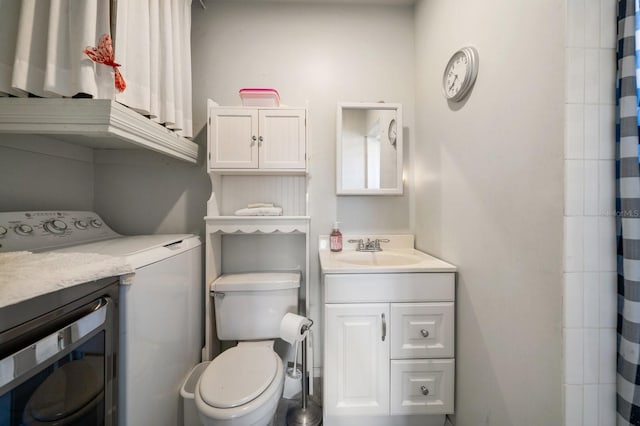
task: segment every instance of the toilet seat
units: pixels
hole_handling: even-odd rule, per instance
[[[228,426],[267,425],[275,413],[284,387],[284,371],[282,360],[273,350],[273,341],[264,341],[260,342],[239,342],[237,347],[229,349],[215,359],[219,359],[223,354],[229,352],[228,357],[237,361],[227,361],[234,366],[227,369],[222,368],[222,362],[220,368],[212,367],[213,361],[207,367],[197,383],[194,397],[201,423],[206,426]],[[276,359],[275,370],[269,384],[253,399],[243,404],[228,408],[217,407],[210,404],[206,400],[214,401],[213,394],[209,392],[211,388],[210,384],[215,383],[225,389],[227,384],[239,384],[238,376],[243,368],[250,368],[254,361],[252,355],[269,359]],[[245,359],[243,366],[239,361],[240,357]],[[271,371],[271,367],[264,367],[265,370]],[[226,401],[227,405],[237,401]],[[254,352],[257,348],[260,352]],[[250,399],[246,395],[244,399]],[[258,393],[254,391],[251,395]]]
[[[212,407],[223,408],[231,408],[246,404],[261,395],[269,386],[275,377],[278,370],[279,357],[270,347],[262,346],[237,346],[227,350],[214,359],[206,369],[202,376],[200,383],[200,391],[203,401]]]

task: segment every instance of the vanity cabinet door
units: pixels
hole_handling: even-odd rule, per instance
[[[306,169],[306,137],[305,124],[306,118],[304,109],[268,109],[259,111],[259,167],[265,169]]]
[[[366,416],[385,415],[389,414],[389,304],[325,304],[325,358],[324,399],[323,403],[326,415],[362,415]]]
[[[209,137],[209,168],[214,169],[251,169],[258,168],[258,109],[226,108],[216,108],[210,110]]]

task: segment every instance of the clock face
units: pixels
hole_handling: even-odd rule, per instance
[[[462,53],[458,53],[454,55],[453,60],[446,72],[445,92],[448,98],[454,98],[460,91],[464,81],[469,71],[469,62],[467,57]]]
[[[472,47],[465,47],[454,53],[445,68],[443,79],[443,91],[446,99],[453,101],[459,101],[466,95],[473,85],[477,75],[478,63],[478,55],[476,49]]]

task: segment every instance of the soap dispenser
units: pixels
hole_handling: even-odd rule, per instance
[[[339,229],[338,222],[334,222],[333,229],[330,235],[330,250],[333,252],[338,252],[342,251],[342,234]]]

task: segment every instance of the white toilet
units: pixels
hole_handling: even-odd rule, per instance
[[[202,374],[195,388],[195,402],[202,425],[249,426],[265,426],[271,423],[283,391],[284,379],[283,362],[273,348],[274,339],[279,337],[281,320],[287,312],[298,313],[298,289],[300,285],[300,273],[272,273],[266,272],[223,275],[212,284],[211,289],[214,299],[217,336],[221,340],[238,340],[238,345],[225,351],[214,359]]]

